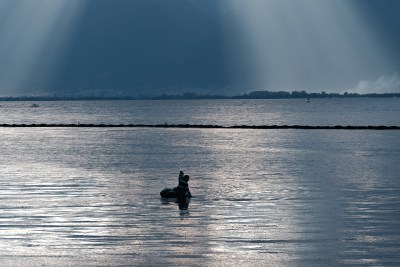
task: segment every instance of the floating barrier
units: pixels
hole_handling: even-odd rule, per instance
[[[7,128],[181,128],[204,129],[273,129],[290,129],[313,130],[400,130],[400,126],[343,126],[339,125],[333,126],[319,126],[297,125],[251,125],[224,126],[218,125],[210,125],[188,124],[0,124],[0,127]]]

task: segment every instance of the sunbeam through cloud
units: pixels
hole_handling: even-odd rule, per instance
[[[35,89],[36,83],[42,79],[49,77],[58,66],[57,59],[63,52],[76,25],[80,15],[86,3],[86,0],[38,0],[32,1],[16,0],[12,1],[4,0],[0,0],[0,12],[1,16],[0,35],[1,39],[0,46],[0,67],[1,71],[0,88],[3,93],[16,94],[22,93],[22,89],[28,84]],[[32,71],[40,65],[41,72]]]
[[[94,96],[109,97],[153,97],[158,95],[191,93],[228,96],[244,94],[253,91],[295,91],[344,93],[354,91],[362,81],[374,81],[400,72],[400,18],[400,1],[393,0],[167,0],[0,0],[0,96],[43,96],[74,97]]]
[[[360,80],[364,80],[368,77],[378,77],[385,74],[391,66],[391,62],[362,16],[357,13],[351,1],[339,0],[335,1],[303,0],[294,1],[286,0],[250,0],[241,2],[238,17],[246,28],[245,32],[250,43],[249,48],[249,53],[253,63],[252,69],[253,77],[257,86],[264,89],[278,89],[283,90],[298,89],[316,91],[323,89],[339,91],[344,91],[348,88],[353,88]]]

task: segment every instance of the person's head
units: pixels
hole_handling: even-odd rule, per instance
[[[184,178],[185,181],[188,182],[190,178],[189,175],[185,175]]]

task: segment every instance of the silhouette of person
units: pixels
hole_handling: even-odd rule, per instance
[[[191,197],[191,193],[190,192],[188,183],[190,178],[189,175],[185,175],[183,171],[180,171],[178,178],[178,186],[174,189],[177,193],[179,196],[186,197]]]

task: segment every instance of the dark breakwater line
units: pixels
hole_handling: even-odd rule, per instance
[[[215,125],[209,125],[187,124],[0,124],[0,127],[7,128],[181,128],[204,129],[291,129],[314,130],[400,130],[400,126],[343,126],[339,125],[333,126],[319,126],[297,125],[252,125],[254,126],[248,125],[227,126]]]

